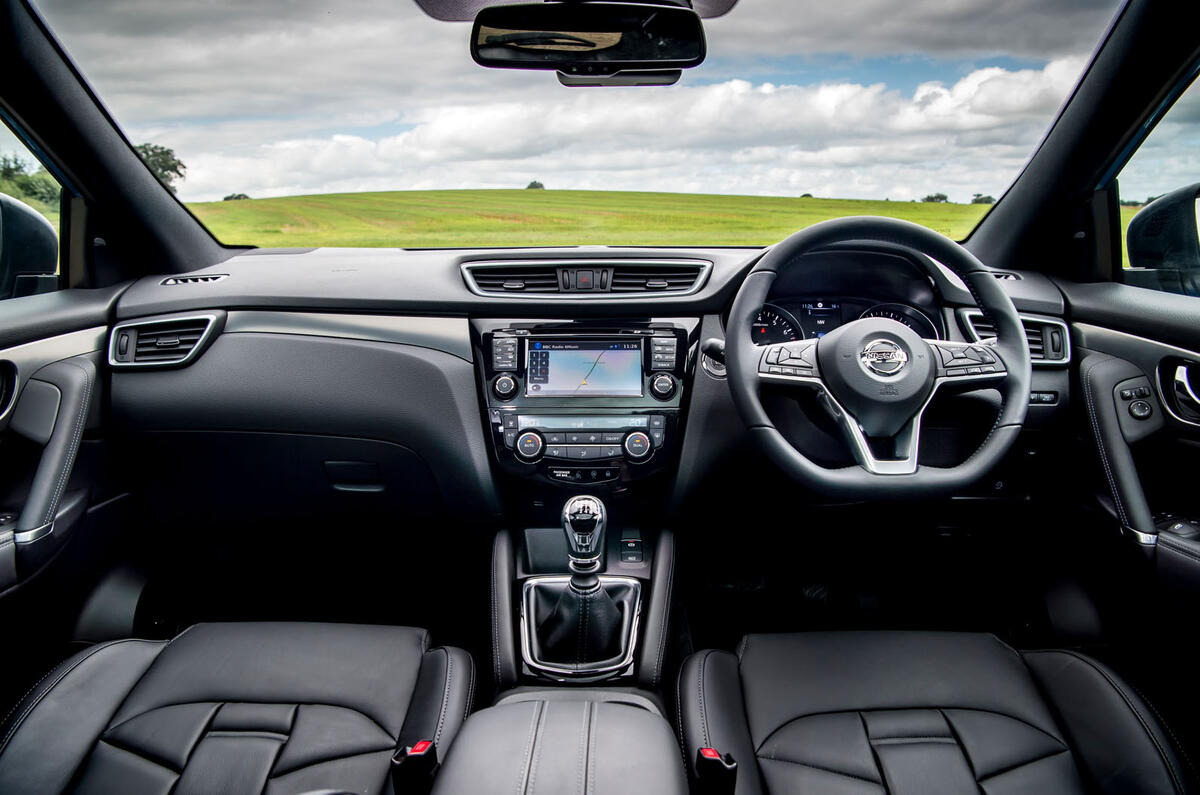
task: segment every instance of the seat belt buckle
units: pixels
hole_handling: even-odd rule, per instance
[[[431,740],[420,740],[412,745],[399,750],[392,756],[391,773],[391,782],[394,795],[424,795],[432,790],[434,776],[439,766],[436,744]]]
[[[701,795],[733,795],[736,785],[738,762],[729,754],[722,755],[713,747],[703,747],[698,750],[695,764],[699,786],[698,790]]]

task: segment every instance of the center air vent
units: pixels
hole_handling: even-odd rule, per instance
[[[1026,333],[1032,364],[1036,366],[1056,366],[1068,363],[1070,358],[1068,329],[1063,321],[1020,315],[1021,321]],[[996,339],[995,326],[978,310],[962,310],[961,315],[967,330],[974,341],[983,342]]]
[[[537,298],[568,298],[611,297],[614,293],[626,297],[661,294],[685,295],[696,292],[702,287],[711,267],[711,262],[699,260],[642,260],[624,259],[547,261],[542,260],[471,262],[462,265],[464,279],[473,293],[488,296],[504,295]]]
[[[651,265],[632,264],[614,266],[612,274],[611,288],[612,292],[675,292],[690,291],[696,284],[702,272],[701,266],[697,264],[663,265]]]
[[[115,367],[155,367],[180,366],[193,360],[210,340],[215,330],[217,316],[212,314],[200,315],[131,322],[119,325],[112,332],[109,349],[109,364]]]
[[[197,275],[172,277],[161,280],[161,285],[166,286],[188,285],[213,283],[226,278],[229,274],[201,274]]]
[[[488,267],[478,266],[469,268],[468,272],[480,291],[490,293],[552,293],[559,292],[559,283],[558,268],[554,266],[517,265]]]

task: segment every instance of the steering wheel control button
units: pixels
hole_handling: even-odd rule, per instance
[[[652,448],[652,442],[650,437],[645,433],[640,431],[636,431],[629,434],[625,439],[623,446],[628,457],[634,460],[640,460],[645,458],[650,455]]]
[[[1129,404],[1128,410],[1130,415],[1135,419],[1140,420],[1148,419],[1153,413],[1153,409],[1150,403],[1143,399],[1138,399]]]
[[[669,399],[675,395],[676,391],[676,381],[670,374],[662,373],[652,379],[650,386],[652,394],[657,398],[663,400]]]
[[[517,455],[526,460],[531,461],[537,458],[542,454],[545,444],[542,436],[538,433],[534,431],[525,431],[518,436],[516,440],[515,448]]]

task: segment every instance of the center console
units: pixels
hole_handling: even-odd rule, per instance
[[[672,583],[673,540],[659,525],[671,473],[677,465],[699,328],[698,318],[573,320],[472,320],[481,398],[495,473],[505,505],[507,530],[498,535],[494,553],[493,663],[499,688],[565,683],[659,688]]]
[[[638,480],[664,468],[678,448],[679,412],[685,398],[688,356],[696,321],[666,320],[600,324],[498,321],[481,324],[485,391],[492,440],[500,467],[509,474],[567,485],[607,483]]]

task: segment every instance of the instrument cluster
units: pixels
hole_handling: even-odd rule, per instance
[[[880,317],[891,319],[904,324],[926,339],[943,339],[943,333],[938,319],[909,304],[892,302],[880,303],[854,298],[824,297],[806,297],[776,300],[765,304],[750,326],[751,339],[757,344],[764,345],[804,339],[816,339],[845,323],[861,318]]]

